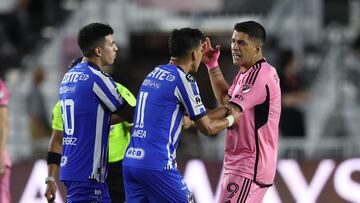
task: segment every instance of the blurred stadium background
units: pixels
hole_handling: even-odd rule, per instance
[[[360,202],[360,28],[360,0],[184,0],[180,1],[172,0],[0,0],[0,70],[6,73],[5,78],[11,94],[10,109],[10,133],[8,146],[13,162],[12,188],[13,202],[47,202],[42,196],[45,188],[44,179],[48,174],[44,160],[50,136],[35,140],[30,134],[30,119],[27,114],[28,104],[27,95],[31,93],[32,73],[38,66],[45,70],[45,80],[41,87],[45,100],[45,107],[50,119],[52,106],[56,103],[58,96],[58,85],[71,60],[81,54],[76,43],[77,31],[87,23],[97,21],[110,24],[114,29],[119,49],[116,63],[108,69],[114,79],[125,85],[135,94],[147,73],[158,64],[168,63],[167,41],[169,33],[172,29],[188,26],[201,29],[206,35],[211,37],[213,44],[220,44],[222,52],[219,63],[229,83],[237,71],[232,64],[230,52],[230,41],[234,23],[252,19],[264,24],[268,34],[264,54],[269,62],[283,72],[286,53],[293,53],[294,59],[290,72],[299,84],[297,89],[306,92],[306,97],[293,98],[299,103],[293,108],[304,118],[304,133],[298,134],[281,133],[279,141],[279,163],[275,186],[271,188],[264,202],[301,202],[305,203],[320,202]],[[194,191],[196,202],[213,202],[221,169],[223,150],[224,133],[220,133],[217,137],[203,137],[195,128],[183,132],[177,156],[190,188]],[[200,67],[196,77],[205,106],[212,109],[217,105],[213,95],[205,67]],[[296,125],[302,118],[284,115],[283,119]],[[34,148],[38,148],[41,153],[34,153]]]

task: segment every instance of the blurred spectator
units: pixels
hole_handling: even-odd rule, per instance
[[[360,34],[354,41],[351,48],[352,48],[351,54],[347,57],[345,63],[346,63],[347,71],[347,81],[351,84],[354,91],[354,98],[356,101],[360,101],[360,84],[358,80],[359,80],[360,76]]]
[[[8,129],[8,118],[9,112],[8,110],[9,94],[8,90],[3,80],[2,74],[3,70],[0,70],[0,203],[10,203],[11,201],[10,185],[11,163],[9,155],[6,146],[8,135],[9,130]]]
[[[280,122],[280,129],[283,136],[287,137],[289,136],[304,137],[306,133],[305,126],[304,116],[300,106],[309,98],[309,92],[303,88],[305,87],[301,83],[300,77],[299,77],[294,54],[292,50],[283,50],[280,55],[279,71],[280,83],[282,94],[282,110]]]
[[[33,144],[32,143],[33,149],[33,155],[36,156],[44,155],[46,154],[48,139],[50,138],[51,130],[48,117],[45,99],[41,90],[41,86],[44,80],[45,74],[43,68],[39,66],[33,72],[33,85],[27,97],[27,105],[28,114],[30,118],[30,125],[31,133]]]
[[[4,39],[4,45],[2,45],[3,52],[7,55],[5,59],[6,65],[14,66],[13,65],[19,66],[19,56],[21,56],[25,53],[30,50],[30,46],[32,49],[35,41],[35,33],[31,23],[34,19],[29,18],[29,5],[28,7],[29,1],[27,0],[17,0],[13,9],[7,12],[0,15],[1,27],[0,34],[3,41]]]
[[[51,30],[46,28],[53,28],[58,25],[68,16],[66,11],[61,7],[63,0],[11,0],[15,1],[8,6],[7,5],[5,10],[0,11],[0,39],[2,43],[0,43],[0,66],[2,67],[6,66],[13,67],[21,67],[21,57],[33,51],[36,44],[46,39],[50,35],[44,31]]]
[[[343,100],[345,117],[345,122],[347,129],[348,133],[353,136],[360,137],[360,124],[359,126],[360,118],[360,105],[359,107],[360,99],[360,81],[359,83],[360,75],[360,35],[354,39],[351,49],[351,52],[345,58],[345,77],[343,81],[344,83],[344,96]]]

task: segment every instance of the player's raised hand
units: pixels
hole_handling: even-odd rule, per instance
[[[203,53],[202,61],[206,66],[208,69],[209,70],[219,67],[218,63],[218,59],[220,55],[220,45],[216,45],[215,49],[212,47],[211,42],[209,37],[206,37],[202,48],[202,55]]]
[[[47,183],[46,190],[44,196],[45,196],[48,202],[49,203],[55,203],[56,193],[57,189],[57,185],[56,185],[55,181],[50,181]]]

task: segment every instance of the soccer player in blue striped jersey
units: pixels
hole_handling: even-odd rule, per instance
[[[224,106],[211,111],[207,112],[202,102],[197,84],[194,78],[190,73],[197,71],[202,59],[203,36],[202,32],[196,29],[188,28],[174,29],[169,39],[169,51],[171,56],[169,64],[160,65],[147,75],[140,88],[137,100],[132,136],[123,161],[123,169],[126,197],[126,203],[152,202],[155,203],[178,202],[193,202],[192,196],[181,174],[177,169],[176,156],[176,150],[179,140],[184,114],[187,113],[201,132],[207,135],[214,134],[230,126],[239,119],[240,113],[234,110]]]
[[[107,172],[108,150],[108,137],[112,112],[118,111],[123,105],[122,99],[112,78],[103,72],[103,68],[114,63],[116,56],[116,51],[118,50],[113,37],[113,29],[108,25],[97,23],[91,23],[80,30],[78,36],[78,43],[83,53],[83,58],[81,62],[67,72],[62,79],[60,86],[60,100],[63,124],[63,141],[62,154],[60,168],[60,180],[63,181],[67,189],[67,202],[110,202],[108,189],[105,183],[105,179]]]

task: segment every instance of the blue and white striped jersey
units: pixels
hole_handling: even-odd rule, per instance
[[[141,86],[137,99],[137,103],[135,112],[134,123],[131,139],[129,144],[123,161],[123,165],[131,166],[141,168],[160,170],[165,169],[176,169],[176,149],[180,138],[180,134],[182,126],[182,120],[185,112],[187,112],[192,120],[197,120],[206,114],[206,110],[202,103],[197,84],[193,76],[184,72],[182,68],[171,64],[157,66],[152,72],[148,74]]]
[[[62,113],[63,127],[63,145],[62,158],[60,168],[60,180],[82,181],[90,179],[94,179],[101,182],[105,181],[107,171],[108,151],[108,139],[110,124],[111,113],[121,107],[123,103],[122,97],[120,95],[113,80],[99,69],[97,65],[90,62],[78,64],[67,72],[64,76],[60,86],[60,100]]]

